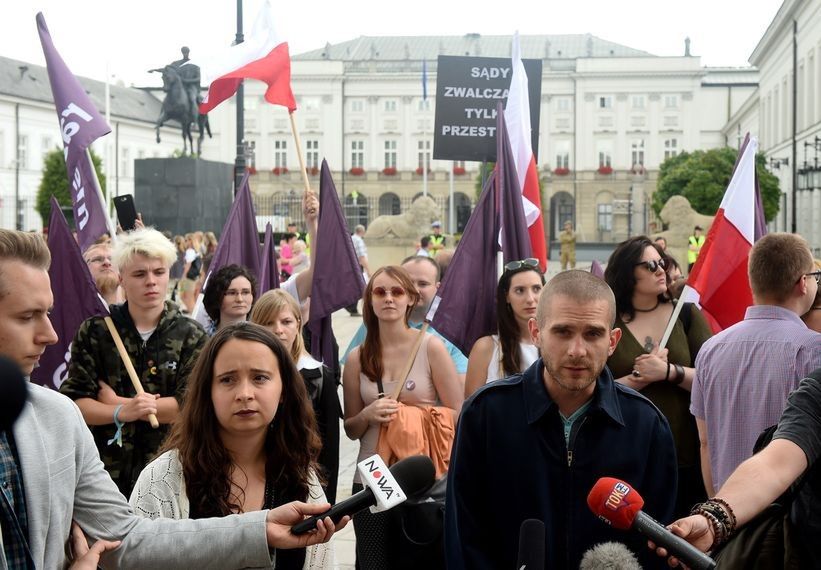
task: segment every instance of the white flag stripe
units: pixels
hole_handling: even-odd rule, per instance
[[[724,212],[725,219],[733,224],[752,246],[754,242],[755,212],[755,199],[749,199],[755,196],[755,157],[758,147],[757,138],[751,137],[739,162],[734,175],[729,184],[722,200],[720,207]]]

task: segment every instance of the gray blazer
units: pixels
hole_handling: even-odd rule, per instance
[[[194,568],[199,569],[272,568],[272,558],[267,545],[265,521],[267,510],[221,518],[193,520],[147,519],[136,516],[105,470],[92,436],[85,424],[78,408],[70,399],[54,391],[30,384],[28,403],[13,429],[24,484],[29,528],[29,546],[37,569],[59,569],[67,566],[65,550],[73,517],[94,543],[98,539],[123,540],[121,547],[103,557],[104,568]],[[0,535],[0,570],[7,569]]]

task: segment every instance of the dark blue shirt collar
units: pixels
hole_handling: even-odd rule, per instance
[[[544,369],[543,360],[540,358],[523,373],[522,378],[524,402],[527,423],[532,424],[536,422],[553,407],[557,406],[548,393],[543,380]],[[605,366],[596,381],[596,386],[588,413],[602,413],[620,425],[625,425],[621,409],[618,400],[615,382],[609,369]]]

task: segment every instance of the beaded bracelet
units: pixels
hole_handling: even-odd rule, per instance
[[[732,536],[736,528],[737,520],[733,511],[727,502],[719,498],[712,498],[693,507],[691,514],[698,514],[705,517],[713,530],[714,538],[709,550],[713,550]]]
[[[734,533],[737,525],[737,519],[731,506],[724,500],[718,497],[714,497],[708,500],[708,502],[715,504],[718,506],[724,511],[727,518],[728,528],[730,534]]]

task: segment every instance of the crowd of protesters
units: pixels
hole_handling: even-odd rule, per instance
[[[86,320],[73,336],[69,369],[60,391],[77,405],[45,389],[32,389],[31,406],[14,428],[0,429],[0,464],[3,555],[8,568],[60,567],[69,561],[63,548],[71,532],[75,569],[103,566],[334,568],[333,532],[341,527],[327,519],[302,538],[288,533],[290,523],[325,510],[344,486],[355,493],[364,488],[358,474],[350,481],[339,480],[341,433],[360,444],[357,462],[377,453],[397,459],[401,450],[428,453],[446,487],[445,514],[436,561],[453,569],[514,567],[521,521],[532,517],[545,522],[546,568],[575,568],[594,544],[613,540],[629,547],[644,567],[666,566],[664,547],[654,553],[636,536],[606,526],[586,507],[585,496],[600,476],[623,478],[643,494],[647,513],[668,525],[700,549],[715,551],[805,473],[787,510],[799,539],[796,551],[807,568],[821,565],[811,545],[821,537],[821,473],[816,462],[821,446],[821,302],[818,283],[821,270],[801,236],[769,233],[752,247],[748,273],[754,301],[743,321],[717,333],[696,303],[684,302],[664,346],[661,339],[677,307],[683,274],[662,240],[639,235],[616,246],[602,278],[574,268],[547,279],[536,259],[513,260],[503,266],[496,291],[497,331],[478,340],[466,354],[424,322],[450,255],[438,221],[413,256],[382,267],[369,267],[362,227],[354,232],[355,255],[367,281],[361,301],[362,325],[342,356],[341,391],[336,364],[312,359],[305,346],[319,204],[313,195],[303,203],[307,234],[290,225],[276,254],[282,287],[261,293],[254,272],[238,264],[209,269],[219,242],[211,231],[170,236],[146,226],[90,246],[82,255],[111,315]],[[57,339],[47,317],[53,298],[48,278],[49,251],[38,236],[0,229],[0,350],[30,375],[45,347]],[[404,518],[365,510],[353,516],[359,569],[405,567]],[[59,525],[44,516],[32,494],[50,493],[56,476],[62,481],[51,500]],[[763,429],[777,425],[770,445],[753,458],[753,446]],[[124,364],[109,327],[116,329],[131,363]],[[562,268],[575,265],[575,252],[562,251]],[[32,472],[32,458],[42,462],[45,478]],[[128,368],[133,368],[144,392],[134,387]],[[193,319],[201,292],[202,322]]]

